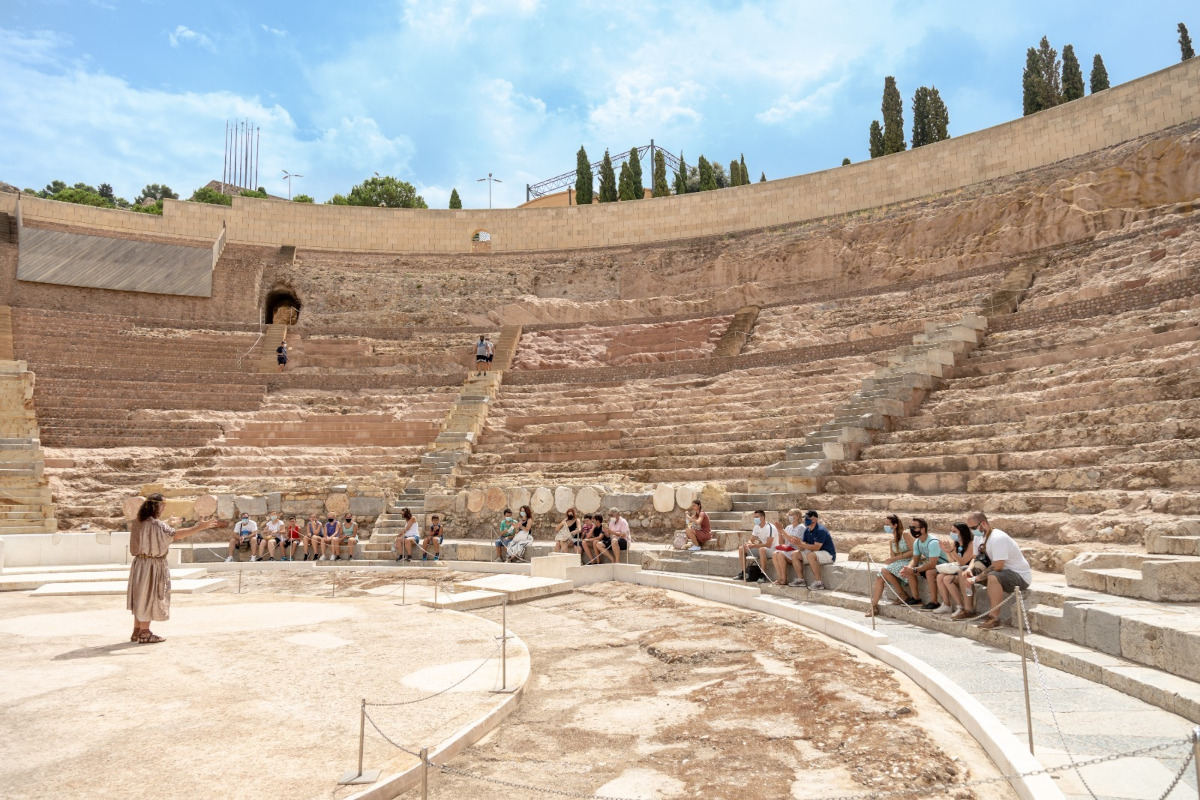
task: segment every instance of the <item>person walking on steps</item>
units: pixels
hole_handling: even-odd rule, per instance
[[[488,364],[488,358],[489,344],[485,335],[481,334],[475,345],[475,354],[476,376],[482,376]]]
[[[181,530],[176,530],[159,519],[165,502],[164,495],[157,493],[148,496],[139,509],[136,520],[130,525],[129,551],[133,559],[129,574],[127,593],[127,607],[134,615],[134,627],[130,641],[143,644],[164,642],[165,638],[151,633],[150,622],[169,620],[171,581],[167,557],[170,544],[205,530],[224,526],[223,521],[209,520]]]
[[[278,371],[283,372],[288,362],[288,350],[286,340],[283,340],[276,350],[277,358]]]

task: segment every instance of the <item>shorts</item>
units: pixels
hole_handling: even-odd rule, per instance
[[[809,551],[817,553],[816,554],[819,565],[828,565],[833,563],[833,556],[824,550],[819,550],[817,551]]]
[[[507,548],[510,543],[511,543],[511,539],[507,539],[502,537],[495,540],[494,544],[498,547]]]
[[[989,580],[993,578],[997,580],[1005,593],[1011,593],[1014,589],[1018,588],[1024,591],[1028,589],[1030,584],[1021,576],[1016,571],[1009,569],[1003,569],[989,574]]]
[[[702,530],[694,530],[695,537],[698,542],[702,544],[706,543],[712,539],[712,532],[705,532]]]
[[[488,357],[485,355],[477,355],[475,359],[476,363],[485,363],[488,361]]]
[[[628,550],[629,543],[628,540],[622,537],[617,537],[606,540],[606,546],[610,547],[615,543],[620,550]]]
[[[487,355],[485,359],[487,363],[492,363],[494,359],[494,355]]]
[[[288,361],[287,357],[281,356],[277,356],[277,364],[282,365],[287,365]]]

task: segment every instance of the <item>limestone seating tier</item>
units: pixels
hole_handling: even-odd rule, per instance
[[[514,369],[555,369],[704,358],[712,354],[717,343],[732,320],[732,314],[673,321],[601,325],[587,324],[576,327],[526,332],[522,337],[519,354],[514,361]]]

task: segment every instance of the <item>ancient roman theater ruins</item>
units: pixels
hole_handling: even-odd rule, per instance
[[[437,211],[334,207],[235,197],[232,208],[167,200],[161,218],[0,193],[0,607],[5,797],[136,793],[150,772],[160,797],[394,797],[428,779],[431,797],[535,797],[548,788],[579,797],[871,797],[906,788],[912,797],[1157,797],[1182,773],[1171,798],[1196,796],[1189,737],[1200,707],[1200,212],[1200,60],[1194,60],[999,127],[825,172],[710,192],[593,207]],[[887,557],[884,516],[923,517],[939,537],[977,508],[1018,540],[1037,572],[1030,590],[1000,610],[1006,626],[993,630],[885,602],[879,618],[864,617],[875,572]],[[363,534],[355,561],[225,562],[227,533],[218,530],[173,546],[174,612],[157,649],[128,644],[124,595],[129,518],[149,492],[166,494],[168,518],[353,515]],[[776,522],[789,508],[817,509],[839,547],[823,591],[738,582],[738,552],[760,507]],[[627,564],[581,565],[577,555],[552,554],[552,529],[569,507],[591,515],[618,507],[633,529]],[[447,523],[442,561],[395,561],[402,509]],[[492,544],[501,510],[525,505],[536,515],[530,563],[497,564]],[[142,757],[125,749],[145,719],[129,712],[146,682],[161,690],[151,727],[163,748]],[[692,498],[710,513],[715,535],[700,553],[670,547]],[[364,768],[382,771],[374,783],[337,784],[357,768],[360,712],[365,712]],[[472,344],[483,333],[497,343],[492,371],[476,374]],[[292,362],[277,372],[274,348],[286,338]],[[1024,702],[1023,655],[1031,689],[1030,731]]]

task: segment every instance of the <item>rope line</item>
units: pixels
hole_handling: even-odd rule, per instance
[[[369,702],[364,705],[368,707],[394,707],[411,705],[429,700],[450,691],[463,683],[475,674],[494,658],[501,648],[498,644],[492,652],[468,673],[454,683],[434,693],[413,700],[394,702]]]

